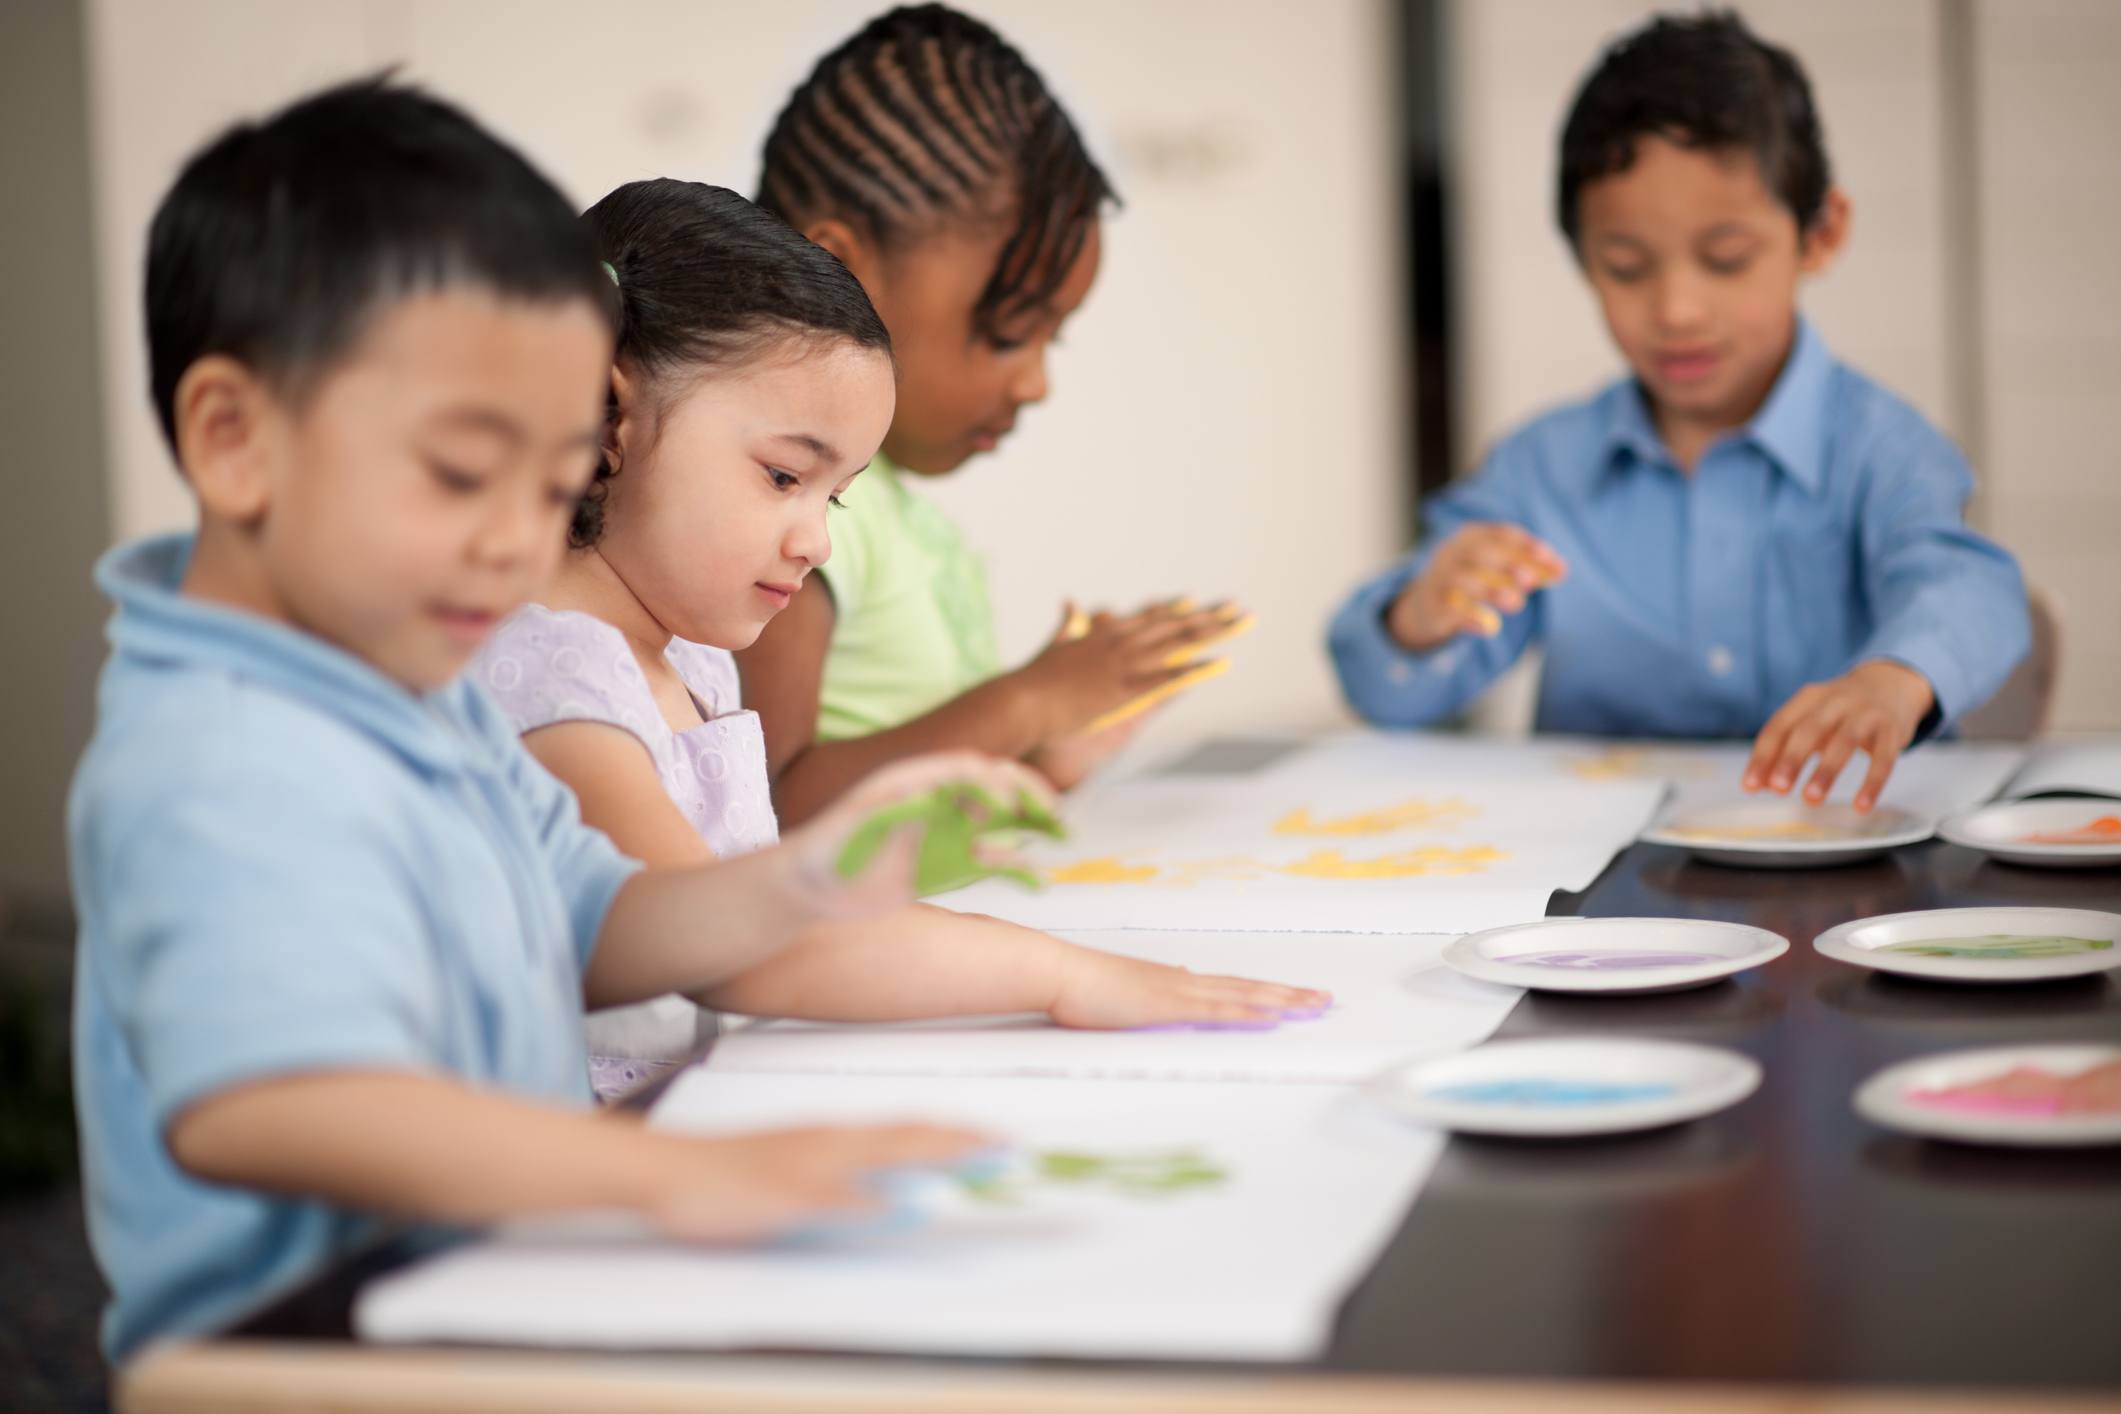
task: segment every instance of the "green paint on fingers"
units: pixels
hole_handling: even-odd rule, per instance
[[[922,834],[915,879],[916,892],[924,896],[955,890],[992,875],[1005,875],[1035,889],[1040,880],[1028,870],[983,861],[976,846],[999,835],[1028,831],[1064,838],[1065,829],[1050,809],[1026,791],[1018,791],[1014,804],[1006,806],[981,786],[953,782],[874,813],[851,834],[836,863],[840,877],[851,880],[862,873],[896,830],[911,825],[921,826]]]

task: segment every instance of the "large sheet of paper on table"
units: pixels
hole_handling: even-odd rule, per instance
[[[1658,818],[1667,821],[1703,809],[1778,797],[1743,791],[1740,781],[1751,751],[1750,743],[1686,743],[1618,744],[1609,742],[1559,743],[1549,740],[1546,748],[1560,768],[1588,778],[1662,777],[1671,783],[1672,793]],[[1901,755],[1879,803],[1935,820],[1993,799],[2027,755],[2025,746],[2014,743],[1945,741],[1926,744]],[[1868,768],[1868,755],[1858,752],[1837,778],[1828,803],[1851,801]]]
[[[1222,1176],[1218,1182],[1140,1193],[1095,1183],[1041,1185],[1005,1202],[953,1204],[929,1224],[893,1234],[817,1242],[799,1249],[740,1251],[689,1247],[638,1236],[519,1233],[456,1251],[370,1285],[356,1307],[356,1330],[366,1339],[669,1349],[780,1347],[974,1355],[1286,1360],[1322,1352],[1339,1302],[1393,1230],[1442,1146],[1437,1133],[1387,1120],[1341,1086],[730,1074],[694,1070],[683,1076],[652,1117],[657,1126],[714,1133],[802,1123],[935,1119],[966,1124],[1033,1148],[1103,1156],[1189,1152]]]
[[[721,1038],[707,1063],[717,1071],[884,1075],[1039,1076],[1107,1080],[1182,1080],[1319,1083],[1361,1081],[1399,1060],[1463,1049],[1486,1040],[1521,995],[1521,990],[1475,981],[1441,963],[1441,953],[1454,936],[1120,931],[1073,931],[1064,936],[1087,946],[1207,973],[1232,974],[1322,989],[1334,993],[1334,1006],[1319,1019],[1285,1022],[1273,1031],[1087,1031],[1062,1029],[1039,1017],[849,1026],[779,1021],[753,1024]]]
[[[1048,929],[1120,928],[1379,933],[1466,932],[1539,918],[1553,890],[1582,890],[1648,822],[1665,790],[1661,779],[1577,779],[1540,754],[1541,769],[1524,769],[1528,762],[1421,738],[1363,735],[1305,750],[1258,773],[1235,777],[1149,776],[1106,788],[1071,812],[1069,840],[1035,843],[1028,852],[1047,886],[1030,893],[1005,880],[988,880],[932,901]],[[1505,772],[1482,769],[1500,758]]]

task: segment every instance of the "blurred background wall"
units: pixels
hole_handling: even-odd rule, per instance
[[[1468,468],[1507,425],[1613,377],[1618,366],[1550,216],[1554,139],[1573,86],[1603,41],[1649,11],[1620,0],[967,0],[1021,46],[1061,92],[1124,193],[1099,285],[1055,357],[1054,394],[1004,450],[934,489],[991,560],[1005,649],[1032,652],[1067,596],[1124,605],[1157,593],[1239,594],[1262,614],[1231,675],[1155,719],[1149,748],[1224,729],[1269,730],[1341,718],[1320,638],[1331,605],[1407,541],[1411,490]],[[220,127],[325,82],[392,66],[467,105],[525,148],[584,204],[626,179],[665,174],[753,189],[758,144],[775,109],[814,60],[879,6],[868,0],[12,0],[0,9],[0,392],[9,428],[0,641],[8,691],[0,741],[0,890],[24,899],[63,893],[60,818],[65,780],[85,735],[102,608],[85,581],[88,560],[113,539],[185,522],[189,508],[150,419],[138,327],[140,241],[151,208],[185,154]],[[2121,209],[2121,6],[2106,0],[1759,0],[1742,8],[1763,35],[1796,48],[1814,76],[1838,172],[1857,202],[1855,244],[1807,303],[1837,351],[1905,394],[1966,444],[1984,478],[1976,519],[2012,547],[2067,613],[2058,727],[2121,729],[2121,584],[2112,572],[2121,498],[2103,432],[2121,377],[2121,268],[2102,249]]]
[[[1052,400],[1026,414],[1007,447],[932,488],[990,561],[1005,656],[1025,658],[1056,628],[1065,596],[1128,608],[1154,594],[1241,595],[1261,617],[1229,678],[1160,714],[1153,733],[1169,742],[1221,726],[1328,721],[1339,713],[1318,628],[1352,577],[1391,554],[1401,539],[1398,303],[1392,9],[1370,0],[1238,0],[1210,6],[1191,0],[999,0],[970,6],[1020,47],[1062,95],[1122,192],[1098,285],[1054,356]],[[521,145],[584,206],[624,181],[660,174],[755,190],[761,141],[780,105],[817,59],[879,8],[868,0],[94,0],[90,3],[105,344],[116,527],[124,535],[185,522],[190,510],[148,413],[135,294],[144,226],[179,162],[210,132],[320,84],[390,66],[460,102]]]

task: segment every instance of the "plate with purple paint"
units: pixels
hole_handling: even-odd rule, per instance
[[[2042,1147],[2121,1145],[2121,1047],[2081,1044],[1994,1047],[1936,1053],[1894,1065],[1875,1074],[1854,1092],[1854,1106],[1861,1115],[1879,1125],[1913,1135],[1971,1143]]]
[[[1446,948],[1442,959],[1461,972],[1487,982],[1551,991],[1638,994],[1699,987],[1766,963],[1788,951],[1788,940],[1764,929],[1713,920],[1662,918],[1557,918],[1488,930],[1463,937]]]
[[[1750,1096],[1763,1078],[1759,1064],[1733,1050],[1690,1043],[1632,1038],[1535,1038],[1497,1043],[1397,1067],[1371,1082],[1370,1092],[1389,1109],[1417,1121],[1462,1132],[1522,1136],[1574,1136],[1627,1132],[1665,1126],[1717,1112]]]

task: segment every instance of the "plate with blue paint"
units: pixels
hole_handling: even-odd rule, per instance
[[[1817,936],[1812,946],[1823,956],[1858,966],[1947,982],[1978,983],[2025,983],[2088,975],[2121,967],[2121,914],[2093,910],[2029,906],[1995,906],[1909,912],[1852,920]]]
[[[1690,1043],[1630,1038],[1571,1037],[1505,1041],[1397,1067],[1371,1082],[1370,1092],[1389,1109],[1417,1121],[1462,1132],[1493,1135],[1565,1137],[1628,1132],[1666,1126],[1718,1112],[1752,1095],[1763,1077],[1759,1064],[1735,1051]]]
[[[1778,934],[1750,926],[1710,920],[1663,918],[1558,918],[1488,930],[1463,937],[1446,948],[1442,959],[1457,970],[1484,981],[1539,990],[1633,995],[1699,987],[1767,963],[1787,951],[1790,943]]]

